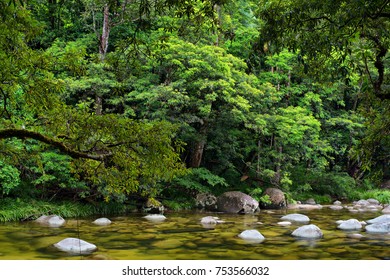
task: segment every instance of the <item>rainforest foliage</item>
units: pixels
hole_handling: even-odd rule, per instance
[[[390,1],[276,0],[193,0],[187,1],[165,0],[0,0],[0,199],[34,199],[99,203],[103,201],[129,202],[143,198],[157,198],[174,208],[178,205],[189,205],[198,192],[208,192],[216,194],[229,190],[241,190],[261,198],[261,191],[268,187],[281,187],[293,200],[316,196],[319,200],[357,198],[360,192],[378,189],[382,183],[390,179],[390,85],[389,61]]]

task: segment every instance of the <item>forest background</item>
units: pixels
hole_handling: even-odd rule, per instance
[[[264,202],[268,199],[261,194],[268,187],[277,187],[285,192],[290,202],[313,198],[319,203],[372,197],[389,204],[390,156],[389,59],[390,1],[289,0],[285,1],[215,0],[0,0],[0,204],[2,221],[28,219],[54,212],[65,217],[85,215],[123,213],[137,206],[141,200],[161,201],[169,210],[192,209],[197,193],[207,192],[217,195],[229,190],[241,190]]]

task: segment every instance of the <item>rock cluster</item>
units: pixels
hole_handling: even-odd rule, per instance
[[[61,217],[56,215],[52,215],[46,216],[48,215],[43,215],[34,221],[42,225],[53,227],[59,227],[64,225],[65,224],[65,220]]]

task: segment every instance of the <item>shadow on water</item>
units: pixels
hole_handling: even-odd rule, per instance
[[[128,216],[110,217],[112,224],[107,226],[99,226],[92,224],[93,218],[78,221],[69,219],[64,227],[57,228],[43,227],[33,222],[9,223],[0,223],[0,259],[42,259],[165,259],[169,260],[182,259],[274,259],[278,260],[283,259],[291,260],[300,259],[347,259],[351,260],[366,259],[390,259],[390,234],[369,234],[363,230],[357,231],[344,231],[337,229],[336,221],[354,218],[363,221],[379,216],[380,212],[358,213],[352,213],[345,210],[335,211],[325,208],[320,210],[300,211],[311,219],[310,223],[317,225],[324,233],[324,238],[313,240],[298,239],[291,236],[292,231],[303,224],[293,224],[289,226],[282,226],[277,224],[282,216],[288,213],[296,213],[297,211],[282,211],[262,212],[252,215],[235,215],[219,213],[211,213],[226,222],[224,223],[206,227],[199,223],[202,217],[210,215],[209,213],[166,213],[167,220],[157,223],[148,221],[142,218],[143,214],[133,214]],[[78,237],[97,246],[98,250],[90,255],[77,256],[58,251],[53,245],[66,237]],[[266,239],[259,243],[248,242],[241,239],[237,235],[247,229],[255,229],[262,233]],[[351,238],[355,232],[364,236],[358,238]]]

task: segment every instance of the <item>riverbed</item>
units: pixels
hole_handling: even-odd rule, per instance
[[[390,234],[377,234],[365,232],[364,228],[356,231],[344,231],[337,228],[337,220],[357,219],[364,221],[380,216],[381,212],[350,212],[346,209],[336,211],[326,207],[318,210],[275,210],[243,215],[233,214],[198,212],[164,212],[167,219],[162,222],[151,222],[144,218],[145,213],[135,213],[124,216],[108,217],[112,222],[109,226],[99,226],[92,223],[97,217],[91,217],[87,219],[67,219],[65,226],[55,228],[42,226],[33,221],[5,223],[0,223],[0,260],[56,260],[73,259],[156,260],[219,260],[224,259],[255,260],[259,259],[272,260],[355,260],[390,259]],[[293,223],[289,226],[282,226],[277,224],[282,216],[290,213],[300,213],[308,216],[311,224],[317,225],[324,234],[323,238],[314,240],[296,239],[290,233],[303,224]],[[99,250],[87,255],[72,255],[58,250],[52,245],[68,237],[79,238],[97,246]],[[256,229],[266,238],[263,242],[255,243],[242,240],[237,236],[246,229]],[[225,222],[214,226],[205,226],[200,223],[201,218],[210,215],[218,217]],[[360,238],[351,238],[354,233],[364,235]]]

